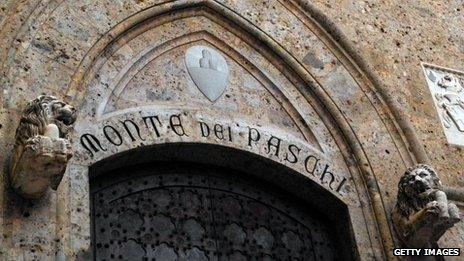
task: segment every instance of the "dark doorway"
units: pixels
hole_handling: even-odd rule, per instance
[[[112,171],[94,178],[91,184],[91,190],[93,230],[92,241],[95,260],[291,260],[347,260],[352,258],[346,256],[346,247],[341,247],[340,234],[328,219],[296,197],[278,187],[261,180],[255,180],[235,170],[205,165],[186,163],[162,163],[158,162]]]

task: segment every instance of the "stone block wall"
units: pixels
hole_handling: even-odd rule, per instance
[[[220,34],[238,46],[260,65],[258,69],[276,75],[286,70],[293,71],[281,79],[276,76],[272,81],[297,89],[307,83],[295,68],[303,68],[316,85],[321,86],[353,129],[361,150],[368,155],[369,172],[373,175],[380,188],[378,192],[385,219],[376,221],[388,231],[389,225],[388,217],[396,196],[396,183],[408,165],[418,162],[427,162],[437,170],[444,184],[457,191],[455,201],[463,212],[462,191],[464,184],[464,149],[448,145],[421,67],[421,61],[464,71],[464,18],[462,1],[318,1],[293,0],[289,1],[225,1],[97,0],[72,1],[68,0],[2,0],[0,6],[0,175],[0,260],[62,260],[66,258],[87,257],[84,250],[89,240],[88,229],[77,218],[88,214],[88,206],[69,191],[75,189],[84,196],[89,181],[80,165],[67,173],[57,192],[50,192],[40,200],[32,202],[25,201],[10,192],[7,175],[8,163],[13,148],[15,131],[25,103],[43,93],[50,94],[78,105],[89,122],[97,112],[96,108],[83,105],[99,99],[100,90],[89,93],[84,89],[93,83],[81,81],[89,68],[96,68],[97,54],[93,53],[100,45],[112,60],[107,71],[115,74],[99,75],[101,83],[113,79],[121,66],[148,42],[158,44],[175,34],[202,26],[213,31],[216,25],[205,19],[205,24],[192,19],[196,24],[180,23],[160,29],[152,37],[148,34],[126,45],[125,38],[113,46],[125,47],[118,51],[103,48],[118,40],[112,34],[152,10],[152,15],[157,15],[157,8],[167,10],[190,5],[199,6],[198,13],[212,7],[231,16],[237,16],[258,28],[256,34],[272,39],[276,46],[268,46],[257,40],[242,44],[242,39],[253,39],[238,29],[232,33],[226,32]],[[241,97],[238,102],[226,101],[219,106],[229,117],[235,113],[233,109],[252,118],[258,115],[266,115],[258,124],[275,124],[298,138],[315,145],[319,137],[308,132],[296,131],[297,126],[287,119],[302,112],[291,111],[288,116],[280,106],[285,106],[285,99],[274,101],[269,93],[257,91],[261,86],[252,79],[241,79],[247,73],[234,64],[232,78],[237,86],[251,86],[245,94],[231,87],[232,98]],[[180,102],[193,101],[202,103],[203,96],[175,96],[169,87],[156,93],[137,93],[137,86],[146,84],[144,76],[156,77],[148,73],[127,84],[130,97],[148,103],[158,99],[178,98]],[[464,221],[444,235],[439,244],[444,247],[464,247]],[[280,50],[290,58],[280,63],[272,59],[274,53],[261,54],[255,51],[261,44],[265,50]],[[318,131],[333,147],[346,137],[331,139],[330,132],[321,127]],[[166,58],[147,67],[153,71],[160,66],[173,65]],[[124,109],[127,104],[110,100],[111,110]],[[336,148],[329,154],[342,162],[342,153]],[[244,104],[261,109],[259,113],[249,110]],[[368,115],[378,115],[372,122]],[[353,166],[343,166],[339,168],[345,170]],[[74,136],[75,145],[80,137]],[[269,59],[275,64],[266,65]],[[179,80],[172,76],[172,83]],[[193,84],[189,88],[196,90]]]

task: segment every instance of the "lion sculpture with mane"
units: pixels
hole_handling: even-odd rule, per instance
[[[16,132],[14,152],[12,158],[10,166],[10,179],[12,187],[22,196],[28,198],[37,198],[42,196],[46,192],[48,187],[56,190],[63,176],[68,160],[72,157],[71,146],[67,137],[72,125],[76,119],[76,112],[74,108],[52,96],[46,95],[41,95],[27,104],[24,110],[18,127]]]
[[[455,204],[449,202],[445,193],[442,188],[441,182],[436,172],[429,166],[422,163],[408,169],[402,177],[398,185],[398,191],[397,202],[392,214],[393,222],[396,232],[404,247],[417,248],[428,248],[437,247],[437,242],[444,233],[456,223],[460,221],[459,210]]]

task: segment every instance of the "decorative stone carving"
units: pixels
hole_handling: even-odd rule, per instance
[[[186,64],[189,74],[197,87],[210,101],[214,102],[220,97],[227,87],[228,76],[229,72],[225,58],[218,52],[211,48],[204,46],[193,46],[186,51],[185,58]]]
[[[425,248],[436,247],[436,243],[444,233],[456,223],[460,221],[459,211],[456,205],[448,202],[446,194],[442,189],[442,184],[436,172],[430,167],[424,164],[419,164],[408,169],[401,179],[398,185],[398,191],[397,202],[392,214],[394,227],[399,238],[405,247],[416,248]]]
[[[424,72],[425,72],[429,88],[431,92],[440,118],[444,129],[447,140],[451,144],[460,146],[464,146],[464,89],[463,85],[464,73],[428,64],[423,64]]]
[[[11,184],[16,192],[26,198],[39,198],[46,192],[49,187],[56,190],[61,180],[65,170],[67,162],[72,156],[71,145],[67,137],[72,125],[76,119],[75,109],[69,105],[52,96],[46,95],[42,95],[29,102],[24,110],[17,130],[14,151],[10,165],[10,178]]]

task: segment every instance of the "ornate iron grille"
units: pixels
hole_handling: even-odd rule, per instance
[[[160,260],[164,261],[179,260],[335,260],[334,242],[331,236],[332,231],[316,214],[291,199],[282,197],[282,192],[263,190],[263,183],[252,184],[233,177],[234,172],[225,177],[210,169],[190,169],[180,168],[176,170],[153,171],[143,170],[127,175],[112,176],[107,174],[105,179],[92,183],[93,244],[95,260]]]

